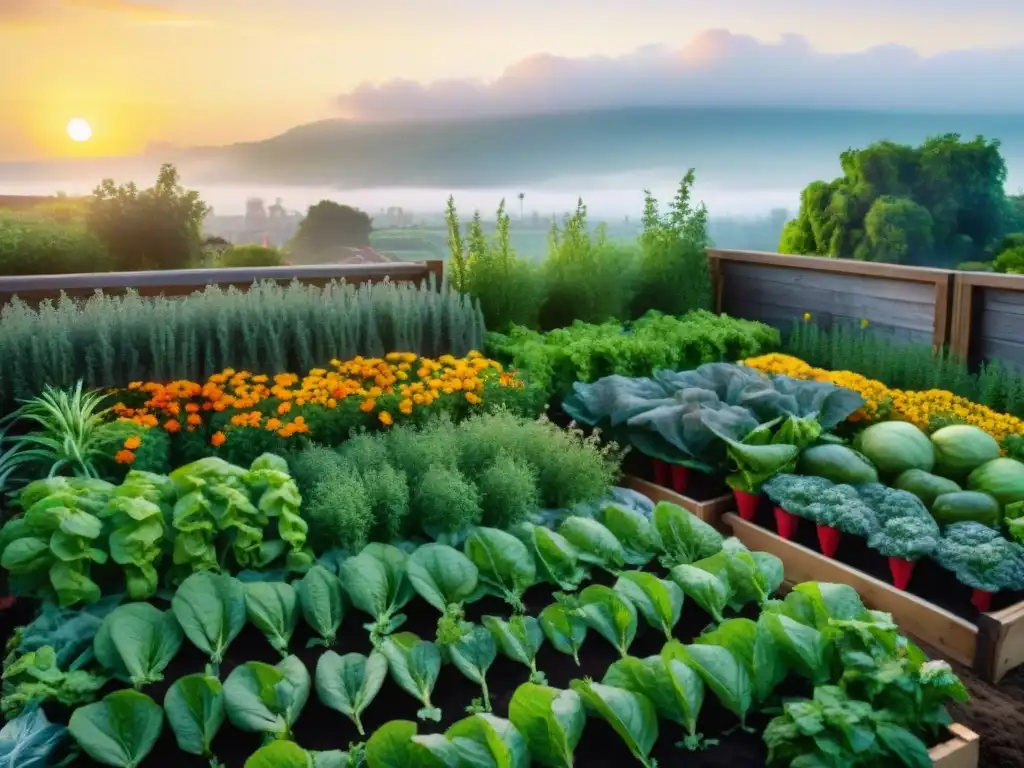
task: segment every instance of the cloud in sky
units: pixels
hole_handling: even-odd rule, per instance
[[[365,83],[337,98],[344,115],[362,120],[405,120],[543,113],[594,108],[649,106],[789,106],[966,111],[1006,113],[1024,111],[1024,47],[953,50],[926,57],[906,46],[891,44],[852,53],[833,54],[816,51],[804,36],[790,34],[773,43],[723,30],[707,30],[679,49],[649,46],[620,57],[567,58],[544,53],[526,58],[508,67],[496,81],[452,80],[423,84],[410,80],[395,80],[379,84]]]

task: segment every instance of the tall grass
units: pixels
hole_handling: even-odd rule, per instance
[[[283,287],[270,282],[254,285],[248,292],[211,286],[182,299],[144,298],[134,293],[116,297],[99,294],[82,303],[65,297],[34,309],[17,300],[0,312],[0,412],[13,409],[16,400],[36,396],[45,386],[70,387],[81,378],[87,387],[121,386],[135,380],[200,380],[227,367],[265,373],[306,371],[338,357],[381,356],[390,351],[410,351],[426,356],[457,355],[483,348],[485,327],[478,302],[445,286],[438,292],[432,280],[420,286],[390,282],[356,285],[334,282],[322,288],[296,283]]]
[[[946,390],[998,411],[1024,418],[1024,373],[998,360],[986,361],[975,373],[970,370],[966,361],[948,349],[933,349],[931,345],[897,341],[877,334],[869,327],[838,326],[825,331],[810,321],[797,321],[786,336],[782,351],[803,360],[812,366],[832,370],[851,371],[882,382],[891,388],[906,390]]]

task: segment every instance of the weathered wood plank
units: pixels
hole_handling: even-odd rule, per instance
[[[1024,315],[1024,290],[1018,291],[1013,291],[993,289],[983,289],[982,294],[985,311],[990,311],[1020,316]],[[1024,325],[1024,316],[1018,322]]]
[[[928,341],[935,335],[936,291],[935,283],[901,282],[885,278],[865,277],[841,273],[807,272],[790,268],[773,267],[756,264],[722,262],[721,266],[723,277],[722,311],[784,327],[807,311],[829,322],[833,320],[855,322],[865,318],[880,331],[886,328],[905,330],[909,339]]]
[[[972,343],[972,349],[976,351],[981,359],[988,360],[998,359],[1003,362],[1019,368],[1024,368],[1024,338],[1019,342],[1012,342],[991,338],[977,338]]]

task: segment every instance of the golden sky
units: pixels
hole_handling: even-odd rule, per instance
[[[805,35],[819,51],[849,51],[895,41],[925,53],[954,48],[1007,46],[1024,40],[1024,4],[1017,0],[976,0],[968,7],[950,0],[861,0],[855,13],[847,0],[588,0],[231,0],[0,0],[0,160],[139,153],[149,143],[219,144],[264,138],[303,122],[340,115],[337,97],[364,83],[380,83],[399,78],[424,82],[449,78],[494,79],[513,63],[538,52],[573,57],[623,54],[647,44],[679,46],[705,29],[722,28],[771,40],[789,32]],[[90,121],[95,140],[79,146],[66,139],[65,124],[78,115]]]

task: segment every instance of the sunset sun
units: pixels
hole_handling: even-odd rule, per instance
[[[81,118],[74,118],[68,123],[66,128],[68,136],[74,141],[79,143],[89,141],[93,136],[92,128],[86,120]]]

